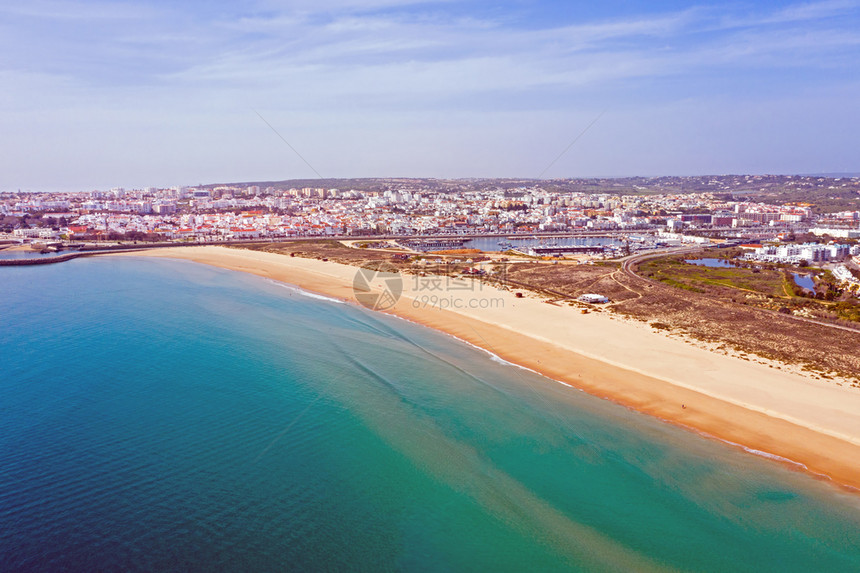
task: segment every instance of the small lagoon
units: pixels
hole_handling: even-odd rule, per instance
[[[710,258],[703,258],[701,259],[685,259],[685,263],[714,268],[731,268],[735,266],[732,262],[726,259]]]
[[[685,259],[685,263],[712,268],[732,268],[736,266],[732,260],[715,258],[704,258],[700,259]],[[815,285],[812,274],[792,273],[793,279],[796,285],[806,290],[815,291]]]
[[[813,275],[809,274],[792,273],[794,281],[796,285],[808,290],[813,291],[815,290],[815,284],[813,279]]]

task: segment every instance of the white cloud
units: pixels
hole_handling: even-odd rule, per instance
[[[87,1],[29,0],[25,2],[14,1],[10,2],[0,2],[0,12],[9,16],[25,17],[29,18],[73,21],[114,20],[132,20],[144,18],[153,18],[160,15],[161,11],[151,8],[145,4],[130,2],[98,1]]]
[[[798,22],[810,21],[815,20],[848,14],[860,7],[860,3],[855,0],[828,0],[820,2],[814,2],[795,4],[766,17],[762,18],[761,23],[775,23]]]
[[[721,120],[749,138],[746,128],[730,116],[736,110],[766,109],[775,92],[785,90],[795,98],[777,117],[789,122],[791,111],[801,110],[812,70],[819,99],[830,90],[843,95],[828,101],[833,109],[856,116],[850,90],[841,91],[858,56],[860,36],[855,2],[801,4],[749,16],[728,8],[703,7],[674,12],[525,27],[510,17],[483,18],[476,13],[445,18],[445,3],[397,2],[262,2],[240,13],[230,4],[198,18],[183,5],[166,8],[124,3],[60,3],[41,0],[35,4],[0,3],[0,83],[1,173],[17,181],[40,176],[32,158],[44,157],[70,171],[145,174],[153,162],[173,178],[188,172],[190,179],[264,178],[253,173],[286,160],[252,107],[295,137],[304,155],[326,175],[535,175],[572,135],[607,105],[611,110],[594,137],[611,130],[622,145],[610,142],[578,152],[584,163],[558,164],[558,174],[611,174],[613,164],[623,173],[679,172],[678,165],[729,165],[738,158],[724,148],[733,131],[712,124]],[[706,127],[721,135],[712,144],[695,138],[695,129]],[[777,131],[779,126],[749,112],[746,123]],[[667,111],[679,103],[684,121],[671,120]],[[650,145],[635,143],[646,133],[657,134]],[[641,120],[651,112],[665,122]],[[836,141],[847,144],[847,135],[840,131]],[[76,17],[98,11],[102,18]]]

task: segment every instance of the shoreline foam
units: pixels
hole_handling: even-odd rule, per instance
[[[597,314],[581,315],[573,309],[548,305],[531,297],[515,298],[512,293],[487,289],[482,294],[503,299],[505,306],[495,309],[448,310],[417,308],[420,292],[406,287],[398,304],[386,313],[441,331],[512,365],[541,374],[546,378],[745,450],[752,455],[769,458],[794,469],[860,490],[860,391],[816,382],[798,375],[714,353],[654,333],[644,328]],[[352,302],[352,278],[357,268],[336,263],[226,247],[180,247],[131,254],[182,259],[261,276],[342,302]],[[620,349],[626,356],[612,355]]]

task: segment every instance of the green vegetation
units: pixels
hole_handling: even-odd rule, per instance
[[[669,257],[660,259],[652,259],[643,263],[640,267],[640,274],[676,287],[696,292],[710,292],[716,287],[722,287],[774,296],[786,296],[785,279],[782,273],[774,270],[761,270],[757,268],[734,267],[730,268],[713,268],[686,263],[683,259],[676,257]]]
[[[732,301],[789,314],[821,319],[839,319],[860,322],[860,302],[849,293],[842,291],[830,271],[816,268],[806,268],[815,275],[815,292],[806,291],[795,283],[792,272],[797,270],[788,265],[748,263],[744,262],[732,267],[707,267],[686,263],[681,255],[644,261],[637,271],[643,276],[676,288],[703,294],[713,298]],[[726,258],[727,251],[708,250],[696,258]]]
[[[842,318],[856,322],[860,322],[860,303],[853,301],[840,301],[831,306],[830,310],[838,314]]]
[[[685,257],[690,260],[694,259],[711,258],[721,259],[729,261],[738,258],[746,252],[744,249],[737,247],[728,248],[708,249],[699,254]]]
[[[755,193],[751,196],[751,200],[780,205],[791,202],[811,204],[814,212],[822,214],[858,209],[860,202],[857,191],[854,187],[833,189],[828,187],[817,187],[810,185],[790,187],[765,193]]]

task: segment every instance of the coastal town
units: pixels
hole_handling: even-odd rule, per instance
[[[435,180],[372,180],[358,188],[222,185],[58,193],[0,192],[0,232],[11,238],[87,241],[124,240],[158,240],[212,242],[242,239],[275,239],[295,237],[520,234],[565,232],[662,230],[675,233],[690,232],[734,238],[773,240],[790,233],[807,233],[850,239],[860,238],[860,178],[780,177],[782,191],[801,189],[808,195],[810,186],[843,198],[842,205],[836,200],[825,210],[812,201],[780,200],[780,193],[760,199],[768,187],[760,183],[761,176],[709,178],[712,190],[700,191],[701,185],[666,185],[665,178],[619,183],[616,191],[604,180],[568,180],[561,182],[493,180],[439,183]]]
[[[585,253],[604,258],[616,258],[642,251],[691,245],[747,246],[743,260],[791,264],[830,263],[834,277],[855,293],[860,285],[860,178],[797,176],[717,176],[535,181],[531,180],[458,180],[396,179],[323,181],[327,186],[312,186],[313,181],[134,189],[58,193],[0,192],[0,239],[7,244],[28,243],[40,250],[154,243],[213,243],[286,240],[308,238],[386,238],[409,250],[428,251],[468,247],[496,251],[514,250],[524,255],[555,257]],[[575,237],[603,237],[608,240],[572,241]],[[523,238],[541,239],[524,247]]]

